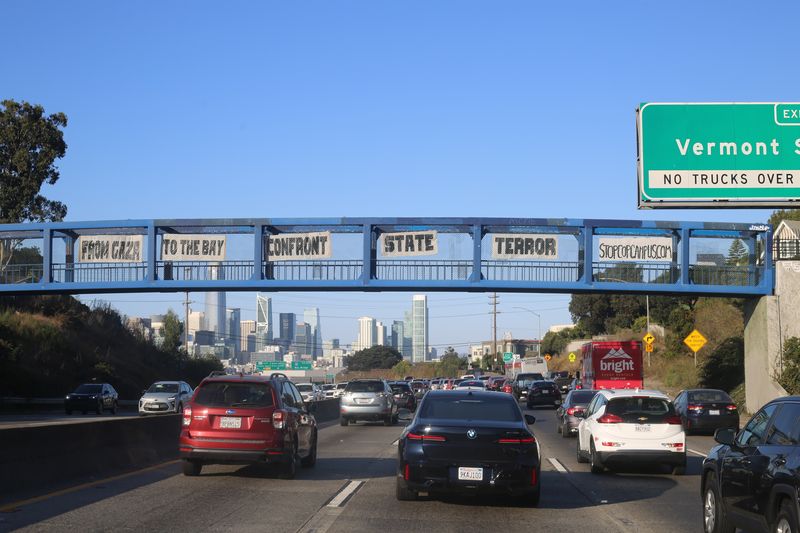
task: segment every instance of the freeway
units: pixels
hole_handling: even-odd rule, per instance
[[[711,437],[693,436],[686,440],[691,453],[686,476],[674,477],[659,470],[629,471],[591,475],[588,466],[575,461],[575,439],[565,439],[555,432],[555,417],[552,409],[527,411],[538,418],[533,428],[542,448],[542,500],[537,508],[519,507],[500,498],[450,497],[443,499],[424,498],[415,502],[397,502],[394,492],[396,441],[403,428],[370,424],[342,427],[335,422],[321,424],[317,467],[299,470],[296,480],[279,480],[270,470],[255,467],[207,466],[200,477],[190,478],[180,475],[177,461],[0,507],[0,531],[125,530],[144,531],[209,530],[292,532],[348,532],[471,531],[530,529],[533,524],[542,531],[643,532],[702,531],[698,473],[702,455],[714,445]]]
[[[20,414],[4,414],[0,415],[0,429],[5,429],[23,427],[36,427],[50,425],[70,424],[90,422],[97,422],[121,418],[138,417],[137,411],[120,411],[115,415],[105,412],[101,415],[91,413],[84,415],[81,414],[67,415],[61,410],[59,411],[34,413]]]

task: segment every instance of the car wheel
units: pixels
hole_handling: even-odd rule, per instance
[[[590,467],[591,473],[596,474],[602,474],[604,471],[604,467],[594,446],[592,442],[590,445]]]
[[[393,425],[393,417],[390,415],[385,418],[384,418],[383,422],[384,426],[389,426]]]
[[[182,467],[183,467],[183,474],[186,476],[197,476],[201,473],[202,467],[202,463],[192,460],[188,460],[184,459]]]
[[[182,414],[184,410],[184,407],[182,403],[180,403],[177,408],[176,411],[177,414]]]
[[[399,419],[399,414],[397,414],[392,417],[392,425],[396,425],[398,423]]]
[[[538,487],[529,493],[525,495],[524,503],[529,506],[535,507],[539,505],[540,499],[540,493],[541,495],[540,487]]]
[[[585,463],[588,461],[587,460],[583,455],[581,451],[580,444],[580,438],[579,436],[576,440],[576,459],[578,463]]]
[[[734,533],[735,529],[729,522],[722,505],[722,501],[717,487],[716,476],[712,473],[707,476],[704,487],[703,500],[703,525],[705,533]]]
[[[343,417],[341,417],[340,420],[340,425],[343,426],[347,426],[349,425],[349,421],[347,418]]]
[[[296,445],[289,459],[280,465],[281,466],[280,473],[280,478],[283,479],[290,480],[295,478],[297,469],[296,464],[297,456]]]
[[[561,420],[558,420],[557,425],[557,433],[562,433],[563,425]]]
[[[784,499],[782,503],[776,519],[775,526],[771,529],[777,533],[798,533],[798,519],[795,508],[788,499]]]
[[[561,433],[563,438],[569,438],[571,435],[570,429],[566,423],[561,426]]]
[[[399,478],[396,481],[396,499],[400,501],[413,501],[417,500],[418,493],[403,486]]]
[[[679,476],[685,475],[686,469],[686,458],[685,455],[682,464],[678,465],[672,467],[672,475]]]
[[[113,404],[111,411],[111,413],[115,415],[117,412],[117,410],[118,406],[116,400]]]
[[[315,433],[312,446],[307,456],[301,460],[301,465],[306,468],[314,467],[316,463],[317,453],[317,436]]]
[[[103,407],[101,402],[98,402],[98,403],[95,410],[98,415],[102,414],[103,410]]]

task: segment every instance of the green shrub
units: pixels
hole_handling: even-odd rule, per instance
[[[796,337],[791,337],[785,340],[783,348],[783,370],[778,381],[788,393],[793,395],[800,394],[800,338]]]
[[[706,360],[700,374],[700,380],[703,387],[721,389],[727,391],[731,391],[744,381],[744,345],[742,337],[730,337],[722,342],[710,355]]]

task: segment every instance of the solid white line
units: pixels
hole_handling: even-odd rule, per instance
[[[695,454],[702,457],[706,457],[708,455],[706,454],[695,450],[689,449],[687,447],[687,451],[691,453]]]
[[[555,458],[548,458],[548,460],[557,471],[561,473],[566,473],[568,472],[564,466]]]
[[[364,481],[353,480],[348,483],[327,505],[329,507],[339,507],[342,503],[345,500],[353,493],[364,484]]]
[[[392,444],[392,446],[397,446],[399,442],[399,439],[395,440]]]

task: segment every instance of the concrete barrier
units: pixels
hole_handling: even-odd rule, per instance
[[[0,503],[16,500],[33,491],[45,489],[51,490],[77,482],[106,477],[127,471],[142,468],[178,458],[178,441],[181,428],[181,417],[177,415],[154,416],[19,428],[0,429]],[[339,399],[330,399],[316,402],[313,415],[319,424],[339,418]]]

